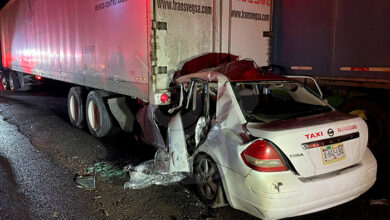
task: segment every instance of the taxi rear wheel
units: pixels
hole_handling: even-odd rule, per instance
[[[226,205],[224,192],[220,174],[219,173],[218,168],[214,161],[208,156],[204,154],[196,156],[198,157],[195,159],[194,168],[194,177],[196,184],[196,189],[200,198],[202,202],[209,206],[213,208],[221,207]]]

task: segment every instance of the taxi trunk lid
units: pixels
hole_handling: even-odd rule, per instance
[[[366,149],[368,138],[368,130],[365,122],[361,118],[334,111],[333,112],[305,117],[276,121],[264,124],[254,123],[248,123],[247,128],[252,135],[271,141],[285,154],[301,177],[309,177],[324,174],[348,167],[361,161]]]

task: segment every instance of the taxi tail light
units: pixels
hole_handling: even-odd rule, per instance
[[[241,154],[242,159],[247,166],[255,170],[263,172],[270,172],[287,171],[287,168],[281,156],[273,146],[269,142],[262,140],[258,140],[247,147]]]

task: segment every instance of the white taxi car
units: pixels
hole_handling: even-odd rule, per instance
[[[338,112],[298,82],[286,77],[262,71],[249,61],[241,60],[180,77],[176,81],[181,90],[180,110],[170,122],[168,128],[169,150],[172,157],[171,171],[193,173],[201,199],[211,207],[218,207],[227,203],[234,208],[241,210],[263,219],[275,219],[312,213],[350,201],[368,190],[375,183],[377,167],[376,159],[367,147],[368,135],[367,124],[360,118]]]

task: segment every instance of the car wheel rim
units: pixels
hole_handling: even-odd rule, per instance
[[[94,131],[98,130],[98,129],[100,125],[100,120],[99,111],[95,102],[94,101],[90,101],[88,105],[88,115],[89,123],[91,127]]]
[[[78,102],[76,98],[72,95],[70,99],[70,104],[69,102],[71,116],[72,120],[77,121],[79,116],[78,111],[79,113],[78,108]]]
[[[202,194],[207,200],[211,200],[214,199],[217,193],[218,188],[218,184],[216,179],[216,175],[217,173],[214,166],[212,164],[208,159],[202,159],[199,164],[198,167],[198,175],[197,173],[198,179],[198,185],[200,190]]]
[[[380,122],[376,116],[367,111],[363,110],[354,110],[349,113],[356,116],[357,116],[363,119],[367,124],[369,132],[368,145],[369,148],[371,148],[378,144],[382,136],[382,127]]]

